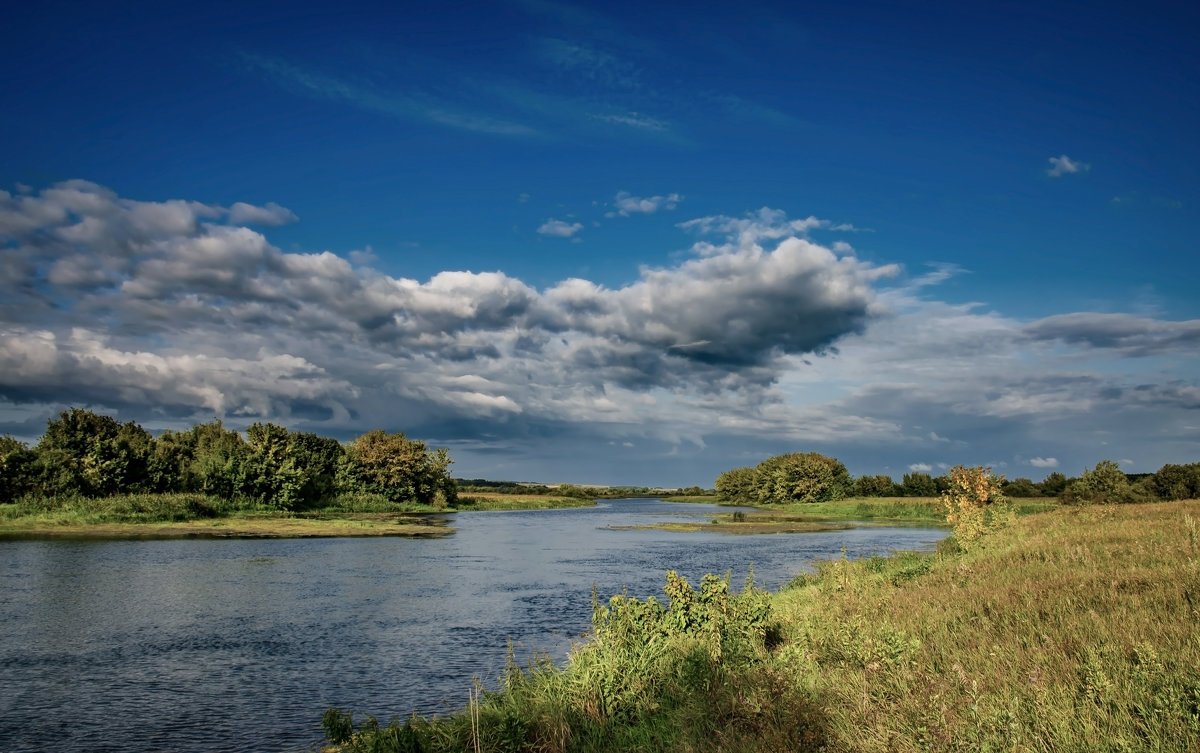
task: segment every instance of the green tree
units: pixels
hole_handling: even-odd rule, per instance
[[[271,423],[256,422],[247,428],[247,454],[242,489],[244,494],[258,504],[282,510],[294,510],[301,504],[304,484],[304,473],[298,469],[290,453],[290,437],[287,428]]]
[[[1028,498],[1041,496],[1041,490],[1029,478],[1015,478],[1017,479],[1007,480],[1003,483],[1003,493],[1010,498]]]
[[[0,439],[0,503],[10,503],[36,490],[38,473],[37,454],[23,443],[8,435],[2,435]]]
[[[903,496],[910,497],[932,497],[938,495],[938,487],[932,476],[927,473],[914,471],[903,475],[901,485]]]
[[[899,496],[897,486],[888,475],[881,474],[877,475],[864,475],[856,479],[853,492],[856,497],[884,497]]]
[[[1066,489],[1071,481],[1065,475],[1060,472],[1052,472],[1039,484],[1042,495],[1052,497],[1057,497]]]
[[[719,475],[714,483],[715,489],[722,499],[743,504],[752,504],[756,501],[755,492],[757,481],[757,473],[755,469],[750,467],[733,468]]]
[[[755,469],[756,480],[755,500],[761,504],[817,503],[836,500],[845,497],[853,487],[853,481],[844,465],[835,459],[815,452],[786,454],[769,458],[758,464]]]
[[[195,491],[231,500],[244,493],[249,451],[242,437],[237,431],[226,429],[220,419],[208,423],[196,425],[180,439],[181,444],[191,448],[192,460],[191,465],[187,472],[190,487],[188,491]]]
[[[1166,464],[1151,477],[1150,486],[1153,492],[1159,499],[1169,500],[1195,499],[1200,497],[1200,462],[1184,465]]]
[[[1070,504],[1110,504],[1142,501],[1127,477],[1120,469],[1116,462],[1109,460],[1102,460],[1091,470],[1087,470],[1063,492],[1063,502]]]
[[[342,473],[342,478],[353,483],[357,482],[362,490],[379,494],[394,502],[414,501],[423,504],[442,506],[456,501],[456,486],[449,474],[449,467],[452,463],[447,450],[443,449],[430,453],[422,441],[409,439],[402,433],[388,433],[382,430],[374,430],[355,439],[346,451],[346,467]]]
[[[61,413],[57,419],[51,419],[37,449],[42,469],[42,484],[48,494],[78,494],[91,497],[147,490],[148,461],[152,453],[153,440],[143,428],[134,422],[121,424],[111,417],[78,408],[73,408]]]

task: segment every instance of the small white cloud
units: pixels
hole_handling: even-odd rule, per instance
[[[252,224],[272,226],[278,226],[297,221],[298,217],[290,210],[274,202],[269,202],[264,206],[257,206],[243,202],[237,202],[229,208],[229,221],[234,224]]]
[[[1051,165],[1046,172],[1050,177],[1060,177],[1067,174],[1072,174],[1090,171],[1090,164],[1083,162],[1070,159],[1066,154],[1056,157],[1048,158]]]
[[[1029,464],[1037,468],[1057,468],[1060,462],[1054,457],[1048,457],[1044,458],[1040,457],[1036,457],[1029,460]]]
[[[913,463],[908,466],[910,471],[915,472],[927,473],[932,472],[933,466],[927,463]]]
[[[563,220],[551,219],[542,224],[537,231],[540,234],[550,236],[566,238],[571,237],[584,228],[580,222],[569,223]]]
[[[615,201],[616,210],[606,213],[606,217],[627,217],[633,214],[653,214],[661,209],[674,210],[682,200],[682,196],[677,193],[672,193],[666,196],[657,195],[649,197],[641,197],[635,196],[625,191],[621,191],[616,194]]]
[[[372,248],[369,244],[365,249],[359,250],[351,250],[348,255],[351,261],[356,264],[362,266],[369,266],[379,261],[379,257],[374,253]]]

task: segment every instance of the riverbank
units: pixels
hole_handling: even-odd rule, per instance
[[[380,536],[437,537],[452,534],[455,529],[447,525],[447,518],[438,516],[419,516],[400,513],[345,513],[329,516],[285,516],[277,514],[234,514],[218,518],[149,522],[92,522],[82,523],[67,516],[44,515],[24,517],[0,522],[0,540],[40,538],[107,539],[123,538],[146,539],[179,538],[291,538]]]
[[[709,522],[665,522],[643,526],[639,528],[693,532],[699,531],[734,534],[804,533],[839,530],[866,525],[945,525],[945,512],[938,498],[850,498],[833,502],[796,504],[776,507],[759,507],[754,510],[718,514]],[[1019,516],[1049,511],[1060,506],[1056,499],[1012,499],[1014,512]],[[693,498],[670,497],[664,500],[680,502],[698,499],[712,503],[717,501],[716,497]]]
[[[238,538],[288,538],[374,536],[432,537],[453,534],[454,528],[446,524],[449,516],[458,511],[568,508],[595,505],[593,500],[532,495],[479,494],[461,498],[453,506],[442,508],[412,503],[395,504],[375,495],[342,495],[324,507],[301,511],[282,511],[253,507],[239,507],[210,495],[186,494],[135,494],[98,498],[41,499],[0,505],[0,538],[169,538],[192,537]]]
[[[962,552],[951,538],[935,553],[827,561],[774,595],[752,590],[734,595],[722,581],[709,579],[695,588],[668,577],[668,602],[619,597],[597,606],[591,642],[576,649],[565,669],[543,663],[507,669],[501,692],[485,693],[459,714],[362,729],[350,738],[345,714],[327,714],[327,730],[349,750],[548,750],[901,751],[1002,750],[1047,751],[1122,750],[1193,751],[1200,748],[1200,644],[1195,627],[1200,617],[1200,501],[1062,509],[1025,517]]]

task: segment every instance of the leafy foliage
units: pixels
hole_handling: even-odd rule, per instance
[[[828,502],[844,498],[852,491],[854,484],[844,465],[835,459],[815,452],[779,455],[766,459],[753,468],[738,468],[721,474],[715,482],[716,490],[724,499],[749,504],[780,505],[786,504]]]
[[[954,466],[948,473],[950,488],[941,495],[941,503],[946,512],[946,520],[954,527],[955,537],[962,548],[968,549],[982,536],[996,529],[1010,524],[1014,516],[1002,492],[1003,477],[994,475],[990,468]]]
[[[755,469],[750,467],[741,467],[724,472],[717,478],[714,485],[717,492],[724,500],[745,504],[752,504],[755,500],[755,488],[757,476]]]
[[[1120,469],[1116,462],[1109,460],[1101,460],[1092,470],[1087,470],[1064,490],[1062,497],[1063,502],[1069,504],[1109,504],[1145,501],[1145,497],[1131,484],[1128,478]]]
[[[302,432],[294,432],[273,423],[253,423],[243,435],[225,427],[219,419],[181,431],[166,431],[156,439],[134,422],[125,423],[75,407],[52,419],[38,445],[32,449],[10,437],[0,437],[0,502],[12,502],[22,498],[56,500],[104,498],[116,495],[159,494],[196,494],[231,504],[283,511],[299,510],[327,503],[343,495],[378,497],[392,504],[445,506],[456,501],[456,485],[447,472],[452,461],[445,449],[429,451],[424,443],[381,431],[368,432],[346,450],[338,440]]]

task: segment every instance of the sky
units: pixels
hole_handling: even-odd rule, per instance
[[[450,448],[459,478],[708,487],[720,472],[786,452],[819,452],[839,458],[853,474],[940,473],[954,464],[988,465],[1011,478],[1074,475],[1108,458],[1132,474],[1200,459],[1200,5],[1181,3],[647,3],[526,0],[418,4],[297,2],[39,2],[8,9],[0,37],[6,59],[0,77],[0,432],[34,442],[62,409],[82,406],[160,432],[218,418],[238,429],[260,420],[346,440],[377,427]]]

